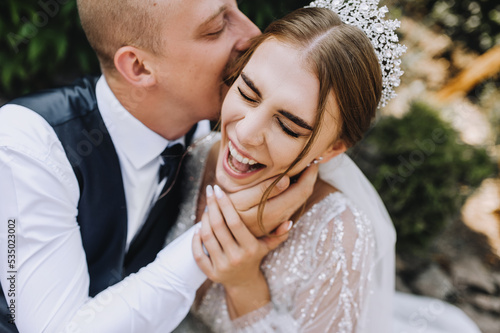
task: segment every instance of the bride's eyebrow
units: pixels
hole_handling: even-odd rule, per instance
[[[284,116],[297,125],[301,127],[310,131],[314,130],[312,129],[314,128],[301,118],[297,116],[296,116],[289,112],[284,110],[279,110],[278,112]]]
[[[242,72],[241,75],[241,77],[248,87],[260,98],[262,97],[260,92],[258,88],[257,88],[252,80],[245,75],[246,74]]]

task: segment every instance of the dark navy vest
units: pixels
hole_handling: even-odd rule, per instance
[[[167,233],[177,218],[179,199],[177,183],[168,194],[158,201],[152,209],[145,224],[130,244],[129,251],[125,251],[127,232],[127,211],[121,171],[118,158],[113,143],[99,112],[96,99],[95,89],[98,78],[87,77],[77,81],[71,86],[40,92],[16,99],[8,103],[24,106],[40,114],[53,128],[62,144],[76,176],[80,187],[80,199],[78,205],[78,220],[90,276],[89,296],[93,296],[152,262],[163,247]],[[0,311],[2,318],[0,322],[0,331],[17,332],[14,325],[6,323],[7,317],[5,297],[0,295]],[[189,143],[195,128],[186,136],[186,145]]]

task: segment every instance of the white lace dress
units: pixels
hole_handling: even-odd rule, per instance
[[[232,322],[228,315],[223,286],[213,283],[197,308],[193,308],[190,314],[174,332],[318,332],[354,332],[370,291],[368,287],[372,272],[374,251],[374,235],[369,221],[344,194],[337,192],[329,195],[317,203],[296,222],[290,233],[288,240],[266,256],[261,266],[269,285],[272,302],[265,306]],[[167,244],[195,222],[195,209],[207,154],[211,146],[218,139],[218,135],[212,135],[200,141],[189,153],[184,164],[185,175],[182,180],[184,190],[180,215],[178,222],[168,237]]]

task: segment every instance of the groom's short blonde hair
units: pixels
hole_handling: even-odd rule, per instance
[[[97,54],[103,69],[114,69],[114,56],[119,47],[131,45],[157,54],[161,51],[162,43],[162,29],[167,5],[170,0],[77,0],[78,9],[81,23],[90,44]]]

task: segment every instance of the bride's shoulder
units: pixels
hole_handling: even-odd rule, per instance
[[[374,253],[375,240],[369,219],[356,207],[346,195],[339,191],[330,192],[305,212],[294,226],[290,237],[284,244],[284,248],[290,247],[290,251],[298,249],[309,255],[304,255],[303,260],[310,260],[310,265],[298,259],[305,269],[309,266],[311,270],[321,269],[323,265],[335,264],[340,261],[347,263],[352,269],[357,270],[369,268],[362,263],[371,258],[371,253]]]
[[[191,144],[187,149],[188,155],[206,155],[214,145],[220,141],[221,136],[219,132],[212,131],[205,136],[198,139]]]
[[[329,239],[338,245],[352,247],[348,244],[352,245],[358,240],[370,243],[373,241],[374,237],[371,223],[368,217],[360,210],[356,206],[345,194],[337,190],[328,189],[321,198],[311,205],[309,209],[304,213],[297,224],[298,233],[303,234],[317,234],[320,239]]]
[[[312,205],[310,209],[304,214],[304,217],[316,223],[327,224],[331,224],[337,221],[342,222],[345,224],[370,225],[368,217],[361,211],[355,205],[345,194],[339,191],[335,191],[330,193],[329,193],[320,200]]]
[[[331,220],[336,219],[356,218],[359,223],[367,223],[368,219],[345,194],[322,180],[318,180],[315,186],[313,193],[306,204],[306,210],[305,217],[311,218],[317,222],[318,218],[324,223],[330,223]]]

